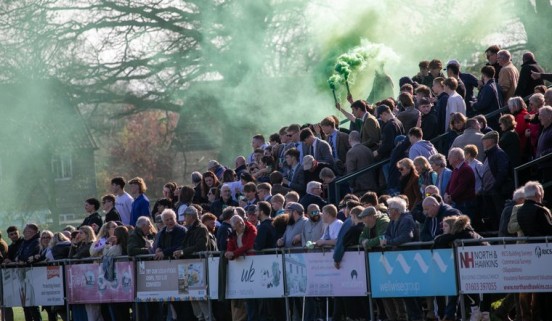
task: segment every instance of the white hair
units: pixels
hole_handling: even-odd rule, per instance
[[[513,200],[516,201],[520,200],[525,198],[525,189],[523,186],[517,189],[513,192]]]
[[[307,183],[306,191],[308,194],[312,194],[313,189],[321,186],[321,183],[317,181],[311,181]]]
[[[460,160],[464,161],[465,159],[465,155],[464,150],[458,147],[455,147],[450,149],[448,154],[449,156],[453,155]]]
[[[231,227],[232,225],[233,227],[236,223],[240,222],[243,223],[244,221],[242,217],[238,215],[234,215],[230,220]]]
[[[392,197],[387,200],[388,208],[389,209],[395,208],[396,209],[401,213],[407,212],[406,211],[407,205],[405,200],[399,197]]]
[[[167,217],[170,216],[174,218],[176,221],[176,213],[171,209],[166,209],[161,213],[161,217],[163,220]]]
[[[151,224],[149,217],[145,216],[141,216],[137,219],[136,226],[138,228],[139,228],[143,227],[146,223],[150,223]]]
[[[526,199],[536,197],[539,192],[542,196],[543,189],[542,185],[539,182],[535,181],[528,181],[524,186],[524,194]]]

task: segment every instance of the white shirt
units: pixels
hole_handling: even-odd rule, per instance
[[[323,234],[321,239],[324,240],[336,240],[338,236],[340,230],[343,224],[342,220],[336,219],[326,227]]]
[[[117,195],[115,199],[115,207],[116,209],[119,213],[122,221],[125,225],[129,225],[130,223],[130,217],[132,206],[132,204],[134,200],[127,192],[125,192],[121,195]]]
[[[450,124],[451,116],[449,116],[453,113],[459,112],[465,115],[466,115],[466,107],[464,99],[455,91],[452,95],[450,95],[447,102],[446,111],[445,127],[445,131],[449,131],[450,130],[449,126]]]

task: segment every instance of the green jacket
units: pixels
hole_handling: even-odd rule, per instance
[[[379,246],[380,242],[379,241],[379,236],[384,235],[386,231],[388,224],[389,226],[390,221],[389,217],[385,214],[376,214],[376,223],[374,227],[370,229],[367,225],[362,232],[359,238],[359,244],[364,245],[365,249],[369,249],[376,246]],[[367,240],[366,244],[363,243]],[[369,236],[373,235],[373,237]]]

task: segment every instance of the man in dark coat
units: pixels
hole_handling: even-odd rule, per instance
[[[24,239],[20,247],[16,257],[15,261],[23,263],[31,262],[29,259],[40,252],[39,237],[40,239],[39,229],[37,225],[31,223],[26,225],[23,231]],[[41,320],[40,312],[38,306],[32,307],[24,307],[23,309],[25,317],[25,320]]]
[[[475,114],[480,114],[485,115],[500,108],[503,104],[502,93],[499,89],[494,77],[495,71],[492,66],[485,66],[481,68],[482,80],[484,84],[480,91],[476,102],[472,104],[472,108]],[[486,120],[491,128],[498,128],[498,121],[500,114]]]
[[[378,149],[374,152],[374,156],[376,160],[380,160],[385,159],[389,157],[394,146],[394,140],[396,136],[405,134],[403,126],[401,122],[394,115],[391,111],[389,107],[385,105],[380,105],[377,109],[378,117],[383,121],[384,125],[382,131],[382,139]]]
[[[544,198],[544,190],[541,184],[535,181],[531,181],[525,184],[524,189],[525,200],[522,206],[518,210],[517,215],[518,223],[522,231],[525,236],[548,236],[552,235],[552,215],[549,209],[542,205],[542,202]]]
[[[520,96],[523,98],[533,94],[534,92],[534,88],[539,85],[543,85],[544,83],[542,79],[533,79],[531,76],[531,72],[544,73],[544,69],[537,63],[534,54],[531,52],[527,52],[522,56],[523,62],[521,66],[520,74],[518,82],[514,95],[516,96]]]
[[[360,133],[356,131],[352,131],[349,135],[349,142],[352,147],[347,153],[346,160],[346,174],[350,174],[373,164],[374,158],[371,149],[361,143]],[[377,184],[374,171],[373,170],[364,173],[350,181],[349,184],[354,193],[363,193],[369,190],[373,191],[377,189]]]
[[[186,235],[186,228],[177,223],[176,214],[173,210],[167,209],[162,212],[161,216],[164,226],[158,234],[153,247],[155,251],[155,258],[159,260],[162,259],[167,259],[173,256],[174,251],[181,246],[182,242]],[[192,205],[185,210],[192,209],[196,210]]]
[[[424,200],[422,204],[423,210],[426,217],[425,218],[420,234],[420,241],[426,242],[427,241],[433,241],[435,237],[443,233],[442,224],[442,219],[448,216],[455,216],[463,214],[458,210],[445,203],[439,203],[436,198],[432,196],[427,196]]]

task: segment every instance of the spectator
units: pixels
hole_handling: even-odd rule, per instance
[[[448,127],[450,123],[451,119],[453,113],[460,113],[466,116],[466,106],[463,97],[458,94],[456,90],[458,87],[458,81],[454,78],[448,78],[443,81],[444,90],[449,96],[446,107],[445,124],[444,122],[445,131],[451,130]]]
[[[520,165],[521,161],[521,153],[520,140],[518,135],[516,131],[515,132],[516,122],[514,116],[508,114],[501,116],[499,121],[502,134],[499,141],[499,145],[502,150],[507,154],[509,159],[511,163],[512,169]]]
[[[426,241],[431,241],[435,239],[435,237],[443,233],[442,222],[445,217],[452,216],[456,216],[462,214],[459,210],[454,208],[447,204],[438,202],[436,198],[432,196],[427,196],[424,200],[422,204],[424,213],[426,217],[421,229],[420,234],[420,240],[425,242]]]
[[[524,203],[525,198],[524,191],[524,187],[522,186],[514,191],[512,198],[512,200],[507,200],[503,211],[501,215],[498,236],[501,237],[514,237],[518,236],[516,232],[509,232],[508,226],[514,209],[517,205],[521,205],[516,208],[516,213],[520,206]]]
[[[346,155],[348,150],[351,148],[348,137],[348,134],[341,132],[337,129],[335,121],[332,117],[327,117],[322,120],[320,124],[322,131],[326,136],[326,139],[330,146],[332,151],[332,155],[334,159],[334,170],[339,174],[343,174],[345,170]]]
[[[409,158],[413,160],[418,156],[422,156],[428,159],[432,155],[437,154],[437,150],[435,148],[432,143],[426,140],[423,140],[423,132],[421,128],[417,127],[412,127],[408,132],[408,138],[411,144],[409,152]]]
[[[467,120],[466,116],[462,113],[456,112],[451,115],[450,119],[449,130],[446,134],[441,141],[441,145],[440,150],[443,154],[447,154],[453,143],[456,138],[463,134]]]
[[[210,209],[213,214],[218,217],[221,215],[224,209],[230,206],[238,206],[238,203],[233,200],[231,196],[231,191],[229,186],[227,185],[223,185],[220,189],[220,198],[216,200],[211,204],[211,208]]]
[[[149,200],[145,194],[147,188],[143,178],[137,177],[129,181],[130,188],[130,192],[134,198],[132,205],[130,225],[135,226],[139,217],[142,216],[149,216],[150,211],[149,208],[150,205]]]
[[[359,238],[360,244],[367,250],[380,245],[379,238],[384,235],[388,226],[390,221],[387,215],[383,214],[374,207],[373,206],[369,206],[362,211],[358,218],[362,220],[365,226]]]
[[[25,263],[29,263],[33,261],[35,255],[39,254],[40,250],[40,238],[39,229],[37,225],[31,223],[26,225],[23,231],[23,240],[20,246],[16,255],[15,262]]]
[[[257,234],[254,245],[254,249],[258,251],[266,249],[273,248],[276,246],[276,230],[272,224],[271,211],[271,204],[265,201],[260,201],[256,207],[257,216],[260,222],[260,223],[257,227]]]
[[[371,150],[360,142],[360,134],[356,131],[352,131],[349,135],[349,143],[351,147],[347,153],[346,160],[346,173],[350,174],[367,167],[373,164],[374,158]],[[363,193],[369,190],[375,190],[377,189],[374,171],[368,171],[349,181],[349,185],[354,193]]]
[[[428,160],[423,156],[419,156],[413,159],[413,163],[417,173],[419,174],[418,185],[422,198],[426,187],[430,185],[436,185],[438,176],[436,172],[432,170]]]
[[[511,60],[511,53],[507,50],[500,50],[497,54],[497,60],[501,67],[498,78],[498,83],[501,89],[505,101],[514,96],[515,91],[518,84],[519,77],[519,73],[518,69],[514,66]]]
[[[127,252],[129,256],[134,256],[138,255],[151,254],[153,253],[153,242],[152,238],[155,236],[156,232],[155,228],[148,217],[144,216],[145,217],[139,217],[136,223],[136,227],[133,232],[130,233],[128,242],[127,247]]]
[[[412,128],[421,126],[421,114],[419,110],[415,108],[414,100],[411,94],[407,93],[401,93],[398,98],[401,104],[404,109],[405,110],[397,114],[397,118],[403,125],[405,133],[407,132]]]
[[[343,211],[345,218],[337,236],[336,240],[333,254],[334,266],[338,269],[340,268],[340,264],[343,258],[345,250],[344,241],[344,237],[352,226],[353,222],[349,214],[351,210],[355,207],[361,205],[357,197],[353,195],[346,201],[346,205]],[[347,195],[344,199],[347,199]]]
[[[99,257],[104,255],[104,251],[114,239],[114,231],[117,226],[116,222],[110,221],[112,222],[108,222],[102,226],[96,236],[96,240],[93,243],[90,248],[90,256],[95,257]]]
[[[216,232],[217,218],[214,214],[210,213],[206,213],[201,216],[201,221],[207,228],[209,232],[208,245],[208,250],[211,251],[218,251],[217,245],[217,241],[215,236]]]
[[[407,158],[404,158],[397,163],[397,167],[401,174],[401,188],[400,192],[408,197],[409,203],[409,211],[417,204],[422,200],[420,189],[418,183],[419,176],[414,165],[413,161]]]
[[[525,52],[522,57],[523,62],[521,66],[521,70],[519,74],[519,78],[517,86],[514,93],[515,96],[527,97],[533,94],[534,88],[539,85],[543,85],[544,83],[542,79],[534,79],[530,76],[532,72],[539,73],[544,73],[544,69],[538,64],[533,53],[531,52]]]
[[[452,174],[444,196],[445,202],[451,205],[463,213],[473,218],[475,217],[476,204],[475,185],[475,175],[472,169],[465,161],[465,156],[464,151],[460,148],[453,148],[449,151],[448,158],[449,163],[453,170]]]
[[[201,193],[200,196],[200,201],[199,203],[203,204],[208,202],[208,193],[211,188],[220,186],[220,183],[218,178],[213,172],[209,171],[202,174],[202,180],[200,186]],[[181,215],[179,210],[179,220]]]
[[[393,197],[387,200],[388,206],[388,211],[390,222],[385,233],[385,237],[380,240],[380,246],[397,246],[401,244],[418,240],[418,233],[416,224],[411,214],[407,212],[406,201],[399,197]],[[406,306],[408,316],[414,320],[422,320],[422,312],[416,298],[404,298],[403,301]]]
[[[286,228],[285,232],[281,238],[277,240],[277,247],[285,247],[287,248],[300,246],[301,242],[302,244],[301,236],[304,226],[308,220],[304,215],[304,209],[302,205],[298,203],[293,202],[286,204],[286,208],[289,213],[289,217],[288,224]]]
[[[473,89],[478,87],[479,83],[478,79],[473,75],[469,73],[464,72],[460,72],[460,64],[458,64],[459,69],[458,74],[459,74],[459,78],[463,83],[465,87],[466,90],[465,99],[464,99],[467,107],[470,106],[471,102],[474,100]],[[453,60],[447,64],[447,66],[455,62],[457,63],[459,61]],[[448,73],[448,69],[447,67],[447,71]]]
[[[539,138],[537,146],[537,151],[536,156],[541,157],[552,153],[552,106],[545,106],[540,109],[540,113],[539,118],[543,129]],[[541,174],[541,178],[543,182],[552,180],[552,162],[548,161],[540,164],[539,166],[539,170]]]
[[[272,189],[271,185],[268,183],[261,183],[256,186],[257,194],[259,200],[261,201],[265,201],[270,202],[272,195],[271,191]]]
[[[230,260],[235,259],[243,255],[250,254],[253,250],[255,239],[257,235],[257,230],[255,226],[248,222],[243,220],[240,216],[235,215],[230,219],[230,223],[233,231],[228,240],[228,245],[227,249],[225,253],[225,257]]]
[[[332,149],[328,142],[317,137],[313,133],[310,128],[306,128],[300,131],[300,139],[307,148],[307,153],[304,155],[311,155],[317,162],[327,163],[332,169],[334,165],[334,158],[332,154]]]
[[[320,176],[320,172],[325,168],[331,169],[332,168],[329,164],[317,161],[312,155],[306,155],[303,160],[303,167],[305,182],[308,183],[312,181],[316,181],[321,182]]]
[[[273,195],[278,194],[284,195],[292,189],[282,186],[283,178],[283,174],[277,171],[274,171],[269,175],[271,186],[272,184],[272,189],[271,191]]]
[[[103,224],[101,216],[97,212],[100,206],[100,202],[95,198],[90,198],[85,201],[84,208],[87,214],[87,216],[83,221],[79,227],[87,225],[92,227],[95,233],[97,233],[102,225]],[[149,216],[149,209],[148,214]]]
[[[116,177],[111,180],[111,189],[112,193],[116,195],[115,203],[115,207],[118,213],[120,214],[122,222],[126,225],[130,225],[130,217],[132,208],[132,204],[134,200],[131,195],[124,190],[126,184],[123,177]]]
[[[307,242],[315,242],[319,240],[323,236],[324,230],[324,223],[321,217],[321,212],[319,206],[315,204],[310,204],[307,209],[307,214],[308,220],[305,224],[303,228],[301,240],[303,248],[307,245]]]
[[[497,110],[503,105],[503,94],[499,87],[495,81],[494,76],[495,71],[493,67],[489,66],[485,66],[481,68],[483,86],[479,92],[477,100],[472,106],[473,111],[477,114],[481,114],[485,115]],[[498,124],[498,114],[488,119],[489,124],[492,128],[496,128]]]
[[[179,199],[178,203],[175,206],[176,211],[177,215],[177,221],[179,222],[183,222],[184,220],[184,213],[187,208],[192,205],[195,196],[195,192],[193,188],[190,186],[182,186],[180,190]],[[199,200],[197,201],[201,201],[201,196]],[[201,185],[203,183],[200,183],[200,187]]]
[[[477,145],[469,144],[464,147],[465,160],[467,164],[471,167],[474,173],[475,177],[475,194],[479,194],[481,190],[482,182],[483,167],[483,163],[477,159],[479,153]]]
[[[471,118],[466,120],[465,127],[463,133],[455,138],[451,146],[452,148],[456,147],[463,148],[468,145],[471,144],[476,146],[478,150],[483,150],[483,146],[481,140],[484,135],[480,132],[480,125],[476,118]],[[478,161],[484,161],[484,154],[482,153],[476,157]]]
[[[113,238],[111,242],[111,246],[107,250],[104,255],[107,257],[114,257],[118,256],[127,255],[127,249],[129,234],[127,227],[123,226],[119,226],[114,229]],[[110,303],[108,306],[109,313],[112,321],[117,320],[130,320],[130,303]]]
[[[488,47],[485,52],[487,60],[486,66],[491,66],[495,69],[495,73],[494,77],[496,81],[498,81],[499,75],[499,73],[502,67],[501,66],[498,61],[498,57],[497,55],[500,50],[499,46],[495,45],[491,45],[493,46]]]
[[[227,247],[227,242],[228,238],[232,232],[232,227],[230,223],[230,219],[237,214],[235,210],[236,208],[231,206],[224,209],[222,214],[220,218],[221,224],[217,231],[216,237],[217,243],[217,247],[219,251],[226,251]]]
[[[456,60],[450,60],[447,64],[445,69],[447,73],[447,77],[456,79],[457,83],[458,83],[456,91],[464,100],[467,107],[468,105],[465,99],[466,97],[466,87],[462,79],[460,79],[460,65],[458,61]],[[472,86],[472,90],[473,92],[473,88]]]
[[[377,110],[378,115],[384,124],[383,126],[381,143],[376,151],[374,151],[374,156],[376,160],[388,159],[394,146],[394,140],[397,135],[403,135],[405,134],[403,126],[401,122],[394,115],[391,111],[389,107],[385,105],[379,105]]]
[[[293,148],[285,152],[285,158],[286,162],[290,169],[287,178],[283,178],[283,186],[288,187],[300,194],[303,194],[305,190],[305,185],[304,174],[303,170],[299,161],[300,157],[300,153],[297,149]]]
[[[428,140],[431,140],[439,135],[439,128],[437,114],[435,110],[433,109],[432,104],[429,98],[425,98],[420,99],[418,103],[418,108],[421,113],[421,128],[425,138]]]
[[[208,172],[213,173],[217,180],[222,180],[224,171],[227,169],[227,168],[221,165],[218,161],[214,160],[210,160],[207,166]],[[204,172],[203,177],[205,174]]]
[[[429,72],[429,61],[421,61],[418,66],[419,66],[419,72],[413,77],[411,79],[419,84],[424,85],[429,87],[432,85],[433,77]]]
[[[522,156],[523,162],[529,160],[530,151],[528,150],[529,146],[527,140],[526,132],[529,128],[528,123],[525,119],[526,115],[528,115],[527,107],[524,101],[521,97],[517,96],[509,99],[508,101],[508,105],[510,113],[514,116],[516,124],[515,130],[520,140],[520,148]]]
[[[363,100],[357,100],[351,104],[352,113],[350,113],[341,108],[337,103],[336,108],[344,114],[351,122],[350,131],[356,131],[360,133],[360,140],[362,144],[374,151],[377,147],[381,137],[381,131],[379,123],[375,117],[371,113],[367,112],[368,106],[369,106],[367,102]]]
[[[445,90],[444,85],[444,78],[438,77],[433,80],[432,89],[436,96],[437,96],[437,100],[434,107],[434,111],[436,114],[439,126],[438,129],[438,134],[442,134],[447,131],[448,126],[446,122],[447,120],[447,107],[448,103],[449,95]]]
[[[438,176],[437,180],[437,184],[435,184],[439,189],[440,195],[444,195],[446,192],[446,188],[450,180],[451,174],[452,176],[452,171],[446,167],[446,161],[445,156],[441,154],[430,156],[429,161],[431,166],[434,171],[437,172]]]
[[[9,263],[16,262],[17,253],[19,252],[19,249],[24,240],[21,236],[17,227],[15,226],[11,226],[7,228],[7,231],[8,237],[11,241],[11,243],[8,247],[7,253],[7,257],[4,257],[3,263]]]
[[[161,215],[164,226],[164,228],[160,230],[156,237],[153,247],[156,260],[168,259],[172,257],[174,252],[182,245],[187,234],[187,229],[177,223],[176,214],[172,209],[166,209]],[[185,220],[186,218],[186,213],[197,213],[197,210],[193,206],[189,206],[184,213]]]
[[[307,184],[307,193],[300,199],[299,203],[306,209],[310,204],[315,204],[320,207],[324,207],[327,203],[321,196],[322,192],[322,184],[316,181],[312,181]]]
[[[284,207],[285,199],[283,195],[281,194],[275,194],[271,199],[270,203],[272,207],[273,210],[271,215],[273,218],[284,213],[285,212]]]
[[[489,215],[490,223],[490,227],[494,231],[498,230],[499,216],[502,212],[505,198],[513,192],[513,184],[510,173],[511,173],[510,161],[507,155],[498,145],[499,135],[495,130],[486,134],[482,139],[483,144],[486,156],[482,178],[483,185],[483,189],[487,206],[488,208],[484,211]]]
[[[109,195],[104,195],[102,198],[103,210],[106,214],[105,215],[105,222],[115,221],[118,222],[116,221],[122,222],[121,217],[115,206],[115,196],[111,194],[107,194]]]
[[[322,220],[325,226],[324,232],[321,238],[316,241],[316,245],[321,247],[330,245],[331,246],[335,245],[339,232],[343,224],[343,222],[337,218],[337,209],[334,205],[330,204],[322,208]]]

